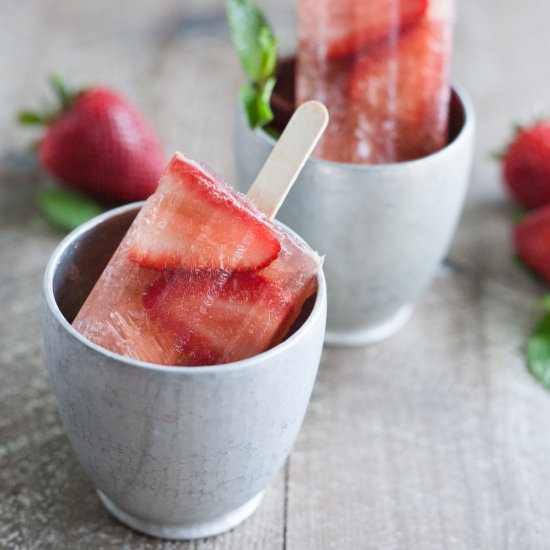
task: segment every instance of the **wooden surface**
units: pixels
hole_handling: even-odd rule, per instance
[[[527,373],[521,352],[526,335],[537,318],[536,300],[544,291],[513,266],[509,241],[510,220],[514,210],[500,188],[498,171],[487,155],[505,141],[512,121],[525,121],[541,107],[550,112],[548,1],[460,0],[454,75],[471,92],[478,114],[477,152],[469,199],[447,263],[417,303],[413,319],[401,333],[384,343],[366,349],[326,349],[309,411],[289,463],[272,484],[259,511],[244,524],[224,536],[188,543],[163,542],[139,535],[116,522],[102,508],[74,456],[64,434],[44,366],[40,329],[41,278],[48,256],[62,236],[42,220],[33,207],[34,191],[47,180],[22,152],[30,136],[14,125],[13,113],[40,95],[46,75],[54,69],[71,76],[75,83],[104,82],[122,90],[148,114],[169,152],[177,148],[203,161],[230,180],[234,177],[232,132],[236,89],[243,77],[227,38],[222,1],[207,0],[111,1],[3,0],[0,16],[0,322],[0,548],[27,549],[63,548],[210,549],[434,549],[550,549],[550,396]],[[266,0],[262,2],[282,39],[283,52],[295,46],[293,2]]]

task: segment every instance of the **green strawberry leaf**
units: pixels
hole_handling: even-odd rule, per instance
[[[251,128],[265,125],[273,119],[273,115],[270,105],[270,99],[275,83],[274,74],[277,62],[277,50],[278,40],[274,35],[264,15],[259,8],[249,0],[227,0],[227,16],[232,40],[246,74],[250,80],[249,84],[244,86],[240,89],[239,96]]]
[[[532,268],[528,266],[518,254],[513,254],[512,260],[516,267],[521,270],[521,271],[535,282],[540,283],[542,280],[541,276],[535,272]]]
[[[532,334],[530,335],[527,345],[527,361],[529,370],[536,379],[544,386],[550,390],[550,312],[547,312],[542,318]]]
[[[43,100],[40,108],[33,110],[26,109],[18,112],[17,119],[21,125],[48,125],[57,119],[63,112],[67,110],[80,94],[81,90],[75,90],[67,86],[59,75],[53,73],[49,78],[50,84],[54,92],[57,101],[56,105],[52,105],[49,100]]]
[[[503,148],[501,149],[489,151],[488,156],[489,160],[500,161],[502,161],[506,156],[507,152],[507,148]]]
[[[511,216],[511,220],[513,224],[517,224],[521,222],[529,213],[529,209],[521,207],[517,207],[514,211]]]
[[[70,191],[60,187],[51,187],[40,192],[36,198],[37,206],[44,216],[55,226],[66,231],[71,231],[86,221],[101,213],[102,209],[98,203],[92,199],[83,195]]]
[[[61,105],[61,109],[64,110],[68,108],[74,100],[79,93],[73,91],[69,89],[60,75],[54,73],[49,76],[49,81]]]
[[[26,125],[43,125],[45,122],[45,118],[42,114],[29,110],[25,110],[18,113],[18,120],[21,124]]]
[[[545,295],[540,301],[540,304],[541,308],[548,312],[550,312],[550,294]]]

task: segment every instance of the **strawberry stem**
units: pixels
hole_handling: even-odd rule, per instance
[[[58,74],[55,73],[50,75],[49,80],[50,84],[61,103],[61,110],[64,110],[70,106],[78,94],[78,93],[74,91],[69,89],[63,80]]]
[[[51,123],[70,107],[81,92],[69,88],[58,74],[52,74],[49,78],[49,82],[53,89],[59,104],[53,107],[47,104],[43,105],[40,109],[34,110],[24,110],[19,113],[17,117],[19,122],[24,125],[47,125]]]

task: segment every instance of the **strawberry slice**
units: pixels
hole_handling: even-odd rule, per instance
[[[330,1],[326,6],[328,13],[322,14],[320,8],[312,6],[309,15],[314,21],[319,20],[320,36],[326,36],[325,43],[328,59],[336,59],[356,54],[384,42],[397,39],[399,35],[420,21],[428,8],[428,0],[383,0],[358,2],[353,0],[339,1]]]
[[[189,270],[208,270],[255,271],[267,266],[278,257],[281,246],[269,221],[262,216],[244,196],[237,193],[197,162],[176,153],[170,162],[157,191],[145,204],[129,232],[127,240],[129,258],[143,267],[159,270],[183,268]]]
[[[448,103],[450,96],[449,78],[450,34],[450,24],[448,19],[426,19],[402,36],[395,48],[385,47],[358,56],[349,77],[348,92],[352,102],[362,112],[372,131],[369,139],[374,150],[379,152],[383,163],[385,158],[397,160],[409,160],[429,154],[444,146],[447,138]],[[390,145],[396,150],[387,150]]]
[[[165,273],[147,289],[143,297],[143,304],[150,319],[158,323],[160,329],[173,338],[173,347],[180,353],[177,364],[191,366],[220,364],[250,357],[264,351],[282,340],[298,313],[281,288],[274,282],[261,275],[243,272],[230,273],[225,271],[209,272],[191,272],[180,270],[173,274]]]

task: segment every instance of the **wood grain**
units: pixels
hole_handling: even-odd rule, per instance
[[[525,121],[541,106],[549,107],[547,4],[544,0],[529,0],[520,8],[511,0],[460,0],[454,67],[455,77],[473,96],[478,116],[476,158],[469,199],[446,265],[418,302],[411,323],[391,340],[366,349],[326,349],[309,411],[288,467],[278,475],[258,512],[243,525],[223,536],[187,543],[164,542],[140,535],[118,524],[103,510],[72,452],[62,427],[44,366],[40,332],[41,276],[48,258],[61,236],[43,221],[33,206],[34,192],[48,180],[23,151],[31,135],[15,127],[14,112],[39,97],[46,75],[53,70],[70,75],[74,83],[101,82],[114,86],[132,98],[151,119],[168,151],[179,150],[198,158],[233,181],[233,124],[236,90],[243,78],[226,31],[222,1],[137,0],[78,2],[55,0],[5,0],[0,11],[0,300],[3,315],[0,319],[0,547],[10,549],[110,548],[223,550],[260,549],[547,550],[550,546],[550,395],[527,374],[521,349],[538,313],[535,301],[545,291],[513,266],[509,237],[513,208],[501,190],[497,165],[487,160],[488,152],[506,142],[512,121]],[[286,52],[294,48],[294,1],[263,0]]]

